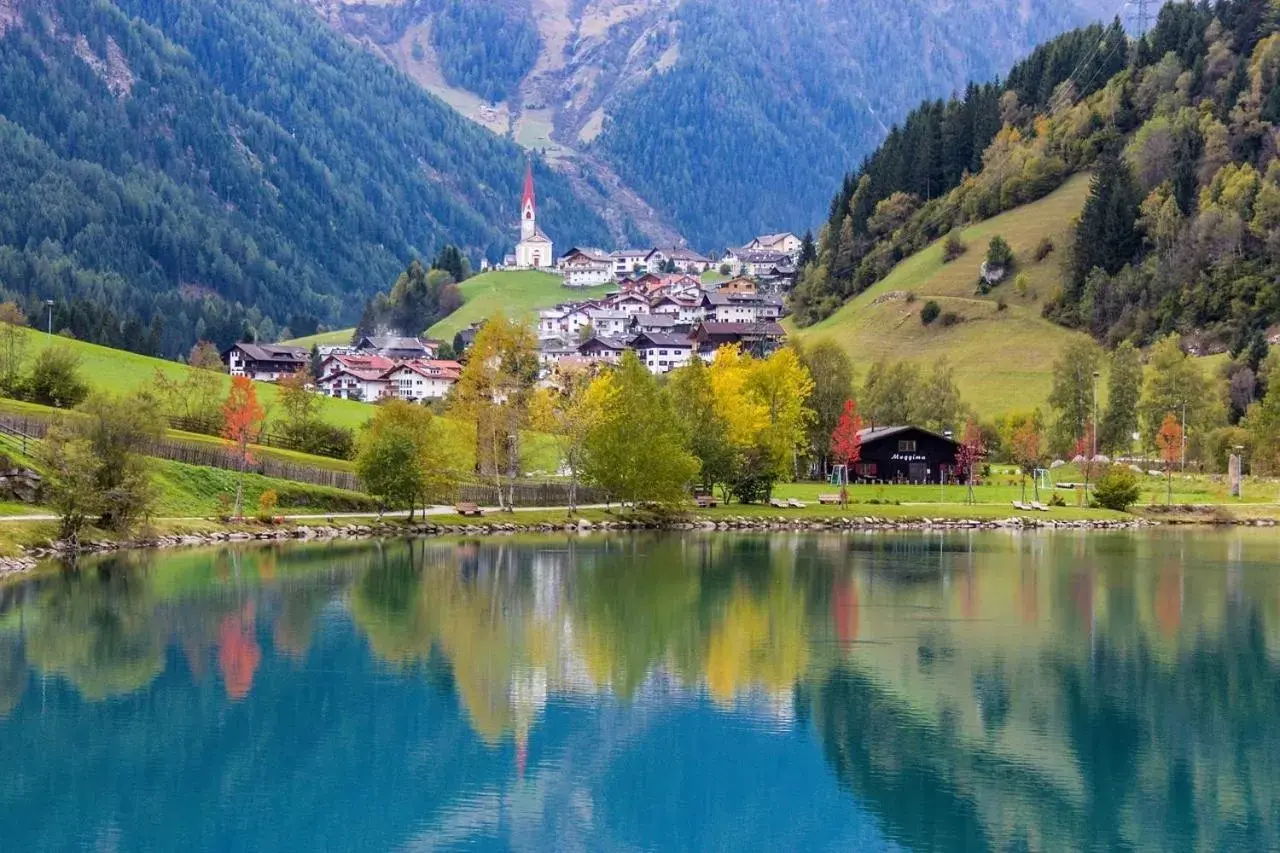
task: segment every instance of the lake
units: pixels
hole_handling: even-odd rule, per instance
[[[1174,530],[1141,533],[723,534],[391,541],[117,555],[0,587],[0,851],[851,850],[1014,850],[1280,850],[1280,537],[1273,532]]]

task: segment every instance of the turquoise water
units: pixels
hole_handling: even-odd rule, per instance
[[[1197,531],[1191,533],[1045,534],[684,536],[391,542],[121,556],[0,588],[0,851],[691,850],[1280,850],[1280,536]]]

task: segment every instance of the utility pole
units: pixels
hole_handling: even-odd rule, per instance
[[[1135,10],[1133,14],[1133,20],[1137,35],[1140,37],[1145,35],[1149,30],[1151,18],[1150,5],[1150,0],[1134,0]]]
[[[48,334],[52,336],[52,312],[55,302],[53,299],[46,299],[44,303],[47,309],[48,315]]]
[[[1093,395],[1092,410],[1092,438],[1091,457],[1089,461],[1091,467],[1098,454],[1098,429],[1097,386],[1100,375],[1100,371],[1094,371],[1092,375],[1093,379],[1092,388]]]
[[[1180,459],[1180,471],[1185,474],[1186,440],[1186,402],[1184,398],[1181,408],[1182,412],[1181,421],[1181,436]]]

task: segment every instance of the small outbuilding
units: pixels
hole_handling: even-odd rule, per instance
[[[870,427],[860,431],[861,448],[860,459],[851,475],[852,480],[873,480],[902,483],[938,483],[944,479],[952,483],[962,477],[956,466],[960,443],[949,436],[939,434],[920,427],[904,426]]]

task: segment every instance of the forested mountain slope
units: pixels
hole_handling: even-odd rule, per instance
[[[413,255],[429,256],[445,243],[456,243],[473,255],[498,256],[512,245],[525,155],[518,147],[475,126],[375,58],[348,44],[290,0],[115,0],[5,0],[0,11],[0,289],[43,320],[42,299],[55,299],[53,324],[87,340],[174,356],[202,337],[225,345],[247,329],[269,338],[285,327],[354,321],[366,297],[388,286]],[[575,203],[564,182],[538,163],[539,214],[544,227],[563,241],[602,242],[609,237],[601,220]]]
[[[874,0],[385,0],[297,0],[315,7],[333,27],[368,46],[475,120],[542,151],[572,177],[578,194],[610,216],[615,232],[660,233],[670,225],[704,250],[740,244],[754,233],[813,226],[825,201],[824,189],[873,148],[909,105],[923,98],[946,96],[972,79],[994,79],[1037,43],[1068,28],[1116,14],[1116,4],[1102,0],[967,0],[905,4]]]
[[[1041,48],[1000,87],[973,88],[963,99],[921,106],[845,183],[832,202],[818,255],[804,270],[792,302],[799,325],[815,323],[889,274],[894,264],[957,227],[1040,198],[1082,171],[1094,175],[1077,225],[1059,247],[1059,278],[1043,309],[1045,317],[1114,345],[1126,339],[1140,346],[1175,332],[1195,351],[1263,352],[1280,318],[1280,9],[1265,0],[1231,0],[1214,5],[1170,4],[1144,39],[1130,40],[1118,29],[1072,33]],[[1032,259],[1015,255],[1014,268]]]

